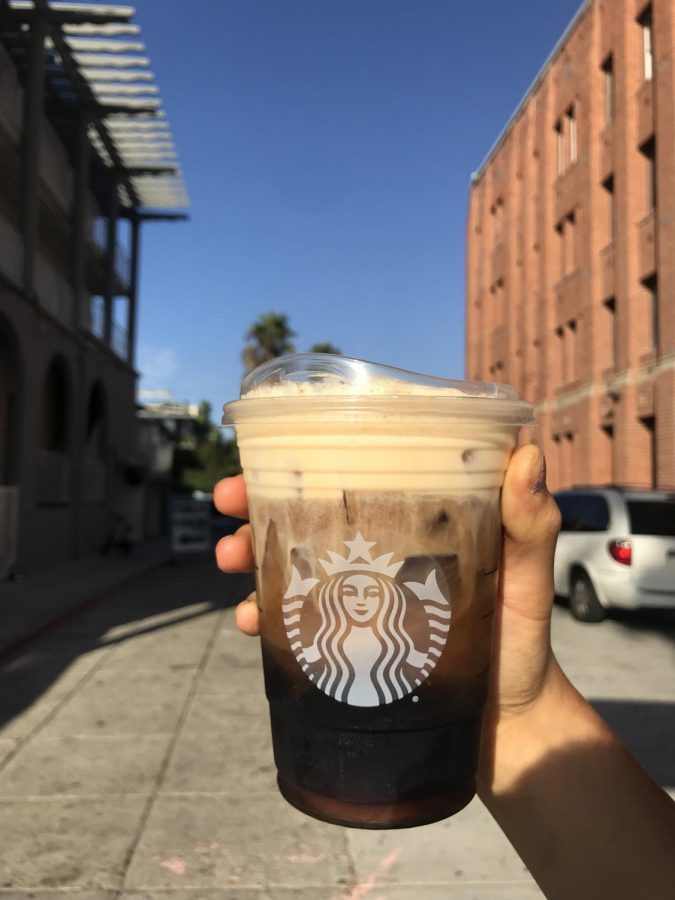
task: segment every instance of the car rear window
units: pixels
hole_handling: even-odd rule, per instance
[[[631,525],[631,532],[635,534],[662,536],[675,536],[675,501],[628,500],[627,504]]]
[[[609,525],[609,511],[607,503],[604,497],[596,495],[566,495],[562,494],[555,497],[561,511],[562,520],[561,531],[595,532],[606,531]]]

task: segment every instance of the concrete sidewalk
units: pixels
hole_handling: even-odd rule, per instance
[[[132,580],[167,562],[171,556],[168,539],[159,539],[136,546],[128,557],[113,555],[108,556],[98,555],[66,563],[34,575],[26,575],[10,581],[0,581],[0,660],[25,640],[44,630],[85,604],[121,587]]]
[[[358,831],[317,822],[292,809],[277,792],[257,640],[242,637],[234,626],[234,604],[251,590],[251,577],[220,575],[210,559],[166,565],[102,597],[0,665],[0,898],[52,900],[57,896],[86,900],[410,900],[529,900],[543,897],[502,833],[477,799],[456,816],[441,823],[403,831]],[[675,623],[649,620],[609,621],[589,628],[573,621],[565,610],[555,609],[553,628],[555,650],[581,690],[601,709],[654,777],[671,790],[675,787],[675,764],[670,751],[675,737],[675,694],[672,678]]]
[[[386,900],[526,900],[541,896],[511,846],[477,800],[455,818],[423,828],[395,832],[350,830],[314,821],[291,808],[277,792],[257,642],[235,631],[233,604],[251,588],[248,577],[223,576],[207,560],[164,567],[122,588],[51,631],[0,668],[0,834],[0,897],[52,899],[56,894],[86,900],[203,900],[234,900],[240,898]]]

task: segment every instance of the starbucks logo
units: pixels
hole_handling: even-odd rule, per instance
[[[343,542],[349,551],[345,556],[329,550],[326,558],[318,560],[326,576],[304,578],[294,564],[282,608],[285,628],[291,649],[304,672],[319,689],[336,700],[353,706],[370,707],[388,704],[409,694],[427,678],[441,656],[449,630],[451,614],[449,599],[438,584],[438,567],[432,558],[428,558],[428,571],[424,581],[398,581],[397,577],[405,562],[393,560],[393,552],[373,557],[374,542],[366,541],[360,531],[353,540]]]

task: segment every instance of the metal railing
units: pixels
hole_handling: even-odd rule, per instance
[[[117,321],[113,321],[112,326],[112,336],[111,347],[114,353],[119,357],[124,360],[128,359],[129,336],[127,328]]]
[[[105,298],[99,295],[91,296],[90,305],[90,310],[89,329],[92,334],[101,340],[104,340],[105,326]]]
[[[43,115],[41,127],[40,177],[48,186],[52,193],[66,211],[70,211],[73,193],[73,172],[65,148],[47,119]]]
[[[38,254],[35,261],[35,288],[40,305],[61,322],[69,327],[73,325],[74,297],[72,287],[65,277],[60,274],[44,257]]]

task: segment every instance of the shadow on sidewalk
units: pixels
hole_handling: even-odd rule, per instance
[[[32,705],[83,655],[104,648],[114,648],[137,638],[161,632],[167,628],[198,619],[218,609],[234,606],[254,588],[253,577],[247,574],[225,575],[215,568],[213,555],[174,562],[141,576],[133,582],[99,597],[47,632],[24,644],[0,666],[0,729]]]
[[[590,703],[621,739],[641,764],[658,783],[665,788],[675,789],[675,755],[673,751],[675,747],[675,703],[665,701],[590,699]]]

